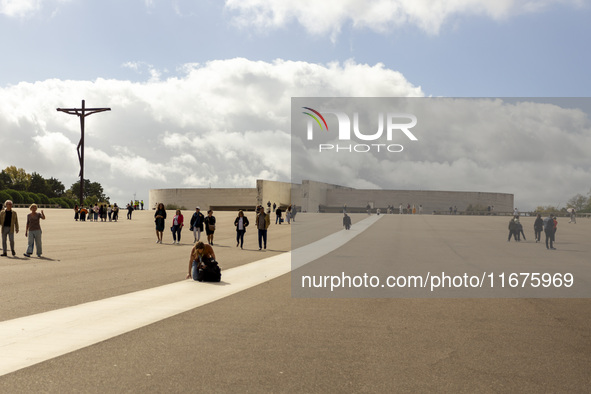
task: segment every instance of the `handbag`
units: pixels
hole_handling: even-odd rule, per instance
[[[216,227],[214,224],[208,224],[208,229],[211,231],[215,231]]]

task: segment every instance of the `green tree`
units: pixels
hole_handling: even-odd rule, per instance
[[[65,192],[65,187],[62,182],[55,178],[52,177],[46,180],[46,181],[49,191],[50,192],[46,193],[48,197],[62,197]]]
[[[35,172],[31,173],[31,178],[28,190],[29,191],[33,193],[41,193],[45,195],[48,195],[51,191],[45,179],[39,174]]]
[[[582,194],[578,194],[568,200],[567,205],[567,207],[572,208],[573,208],[577,211],[581,211],[588,203],[588,198],[582,195]]]
[[[95,197],[97,202],[102,201],[109,202],[109,197],[105,196],[103,188],[98,182],[90,182],[90,180],[84,179],[83,199],[86,200],[90,197]],[[80,180],[70,186],[69,192],[74,196],[79,197]]]
[[[31,179],[31,175],[27,174],[25,170],[21,168],[17,168],[16,166],[9,166],[4,170],[8,175],[10,179],[11,185],[10,183],[10,188],[17,190],[28,190],[30,185]]]
[[[0,190],[7,189],[12,185],[12,182],[10,177],[6,171],[4,170],[3,169],[0,173]]]

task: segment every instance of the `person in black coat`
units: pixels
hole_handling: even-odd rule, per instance
[[[541,214],[538,214],[534,223],[534,228],[536,243],[541,241],[541,234],[543,230],[543,225],[544,225],[542,217],[541,219]]]
[[[204,215],[200,212],[200,208],[198,205],[195,212],[192,216],[190,220],[190,230],[193,231],[194,237],[194,243],[199,242],[200,240],[200,235],[203,230],[204,220]]]
[[[236,227],[237,237],[236,235],[237,244],[237,248],[240,244],[241,250],[243,247],[244,235],[246,231],[246,228],[249,224],[248,218],[245,216],[242,210],[240,210],[238,214],[238,216],[235,220],[234,224]]]
[[[343,221],[343,225],[347,231],[348,230],[349,230],[351,226],[351,220],[350,216],[348,216],[345,212],[344,214]]]

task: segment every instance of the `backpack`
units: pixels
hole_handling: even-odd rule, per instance
[[[549,218],[545,218],[544,221],[544,230],[549,231],[550,231],[554,229],[554,223],[553,219]]]
[[[197,277],[197,281],[202,282],[221,282],[221,270],[216,260],[211,259],[205,263],[205,267],[198,270]]]

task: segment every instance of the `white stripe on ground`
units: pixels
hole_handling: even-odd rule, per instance
[[[74,351],[193,309],[255,286],[290,272],[291,268],[291,256],[289,252],[223,271],[221,283],[195,283],[192,279],[141,291],[11,320],[0,322],[0,376]],[[343,230],[298,249],[298,267],[315,260],[345,244],[377,221],[380,216],[372,216],[355,224],[349,232]]]

